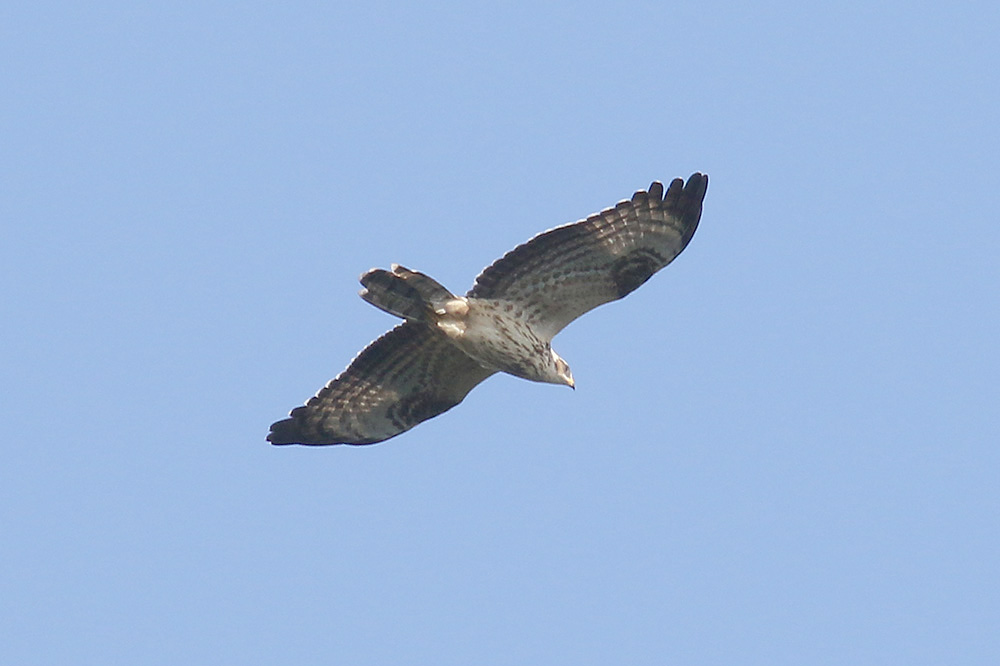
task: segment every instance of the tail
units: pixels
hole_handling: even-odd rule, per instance
[[[372,269],[361,276],[360,280],[364,288],[358,293],[362,298],[376,307],[396,316],[409,320],[429,321],[434,311],[444,307],[445,303],[456,298],[451,292],[427,275],[393,264],[391,272],[383,269]]]

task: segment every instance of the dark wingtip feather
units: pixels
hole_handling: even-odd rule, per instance
[[[665,205],[669,206],[679,218],[685,227],[683,243],[685,247],[694,234],[700,220],[702,213],[703,202],[707,192],[708,176],[697,171],[690,176],[686,184],[681,187],[682,179],[675,179],[678,187],[674,189],[674,183],[671,184],[671,190],[675,190],[675,198],[669,203],[665,201]]]
[[[699,203],[703,200],[707,191],[708,179],[708,175],[696,172],[688,178],[686,185],[683,179],[679,178],[672,179],[664,199],[666,201],[675,201],[683,197],[692,198],[696,199]]]
[[[663,199],[668,205],[675,202],[679,199],[684,186],[684,181],[679,178],[675,178],[670,183]]]
[[[697,172],[689,177],[686,184],[679,178],[673,179],[663,199],[665,207],[672,210],[681,218],[687,220],[700,218],[701,208],[707,191],[708,179],[707,175]]]
[[[271,425],[269,433],[266,438],[272,445],[282,445],[297,444],[298,429],[295,425],[295,420],[291,418],[287,418]]]
[[[294,445],[313,446],[325,446],[350,443],[341,441],[318,433],[306,420],[295,418],[296,411],[305,408],[299,407],[291,412],[291,417],[274,423],[271,427],[266,439],[270,444],[278,446]],[[364,445],[370,442],[357,442]]]
[[[708,175],[696,172],[689,177],[684,189],[685,194],[694,198],[701,204],[707,192],[708,182]]]

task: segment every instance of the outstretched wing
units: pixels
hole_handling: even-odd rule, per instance
[[[462,401],[469,391],[494,373],[481,366],[440,335],[423,324],[406,322],[396,327],[366,347],[345,370],[303,406],[293,409],[288,418],[273,424],[267,439],[275,444],[327,445],[332,444],[371,444],[393,437],[449,409]]]
[[[467,295],[471,297],[514,301],[521,306],[537,332],[550,338],[579,316],[602,304],[624,297],[673,260],[685,247],[693,235],[699,221],[708,181],[707,176],[696,172],[685,183],[680,179],[673,179],[665,193],[661,182],[653,182],[648,191],[637,191],[632,198],[578,222],[555,228],[538,235],[509,252],[482,272]]]

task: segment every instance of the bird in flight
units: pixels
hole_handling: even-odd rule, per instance
[[[361,297],[376,307],[406,320],[367,346],[342,373],[286,418],[273,424],[267,439],[277,445],[373,444],[393,437],[459,404],[474,387],[498,371],[526,379],[575,387],[570,367],[551,347],[552,338],[573,320],[600,305],[625,297],[673,260],[689,243],[698,225],[708,182],[707,176],[696,172],[686,181],[674,179],[665,190],[660,181],[609,208],[577,222],[553,228],[516,247],[481,272],[465,296],[456,296],[429,276],[394,264],[388,269],[373,269],[361,275]]]

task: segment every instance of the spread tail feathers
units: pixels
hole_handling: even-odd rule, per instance
[[[383,269],[373,269],[362,275],[360,281],[365,288],[358,293],[364,300],[389,313],[408,320],[428,321],[434,311],[456,297],[451,292],[427,275],[393,264],[391,272]]]

